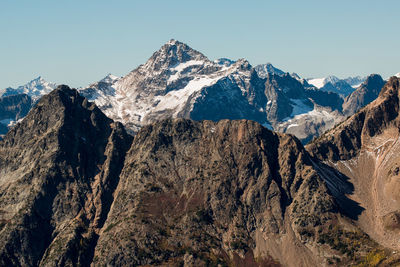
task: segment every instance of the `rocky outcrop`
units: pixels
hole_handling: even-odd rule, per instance
[[[117,185],[125,154],[130,145],[131,138],[126,134],[121,124],[111,122],[96,106],[80,96],[76,90],[72,90],[64,85],[42,98],[23,121],[9,131],[0,145],[0,266],[46,266],[87,265],[92,261],[93,245],[97,239],[98,229],[102,227],[111,204],[113,191]]]

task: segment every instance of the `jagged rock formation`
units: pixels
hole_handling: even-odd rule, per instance
[[[381,76],[376,74],[371,74],[373,75],[368,76],[366,80],[352,93],[346,98],[343,104],[343,113],[347,116],[352,115],[357,112],[357,111],[377,98],[381,90],[385,83]]]
[[[24,94],[18,94],[20,95],[15,95],[3,97],[0,97],[0,135],[5,134],[8,130],[8,126],[14,122],[24,117],[28,113],[32,106],[32,100],[28,95]]]
[[[367,253],[387,253],[350,222],[360,214],[361,209],[344,195],[352,191],[351,186],[342,177],[326,175],[332,170],[312,158],[295,137],[272,132],[253,121],[205,121],[199,122],[183,119],[165,120],[143,127],[132,140],[122,125],[109,119],[94,105],[66,86],[62,86],[41,99],[24,120],[11,129],[0,143],[0,265],[49,266],[82,265],[176,265],[195,266],[220,265],[247,266],[314,266],[324,264],[348,264],[361,262]],[[345,215],[350,204],[354,213]],[[389,224],[396,214],[384,221]]]
[[[400,226],[398,218],[400,213],[399,181],[400,121],[399,110],[400,78],[392,77],[384,86],[377,99],[335,128],[329,131],[307,146],[312,155],[338,170],[349,178],[354,185],[355,191],[350,197],[359,203],[365,210],[357,222],[360,227],[373,238],[383,245],[393,249],[400,249],[398,241],[400,237],[398,230]]]
[[[96,106],[80,96],[76,90],[72,90],[63,85],[41,99],[24,120],[11,129],[0,143],[0,266],[48,266],[87,265],[92,261],[93,245],[97,240],[98,232],[104,222],[112,201],[112,193],[116,186],[125,155],[125,151],[129,148],[131,138],[125,132],[122,125],[107,118]]]

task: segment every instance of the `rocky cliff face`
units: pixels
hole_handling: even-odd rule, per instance
[[[400,214],[399,181],[399,166],[400,136],[399,132],[400,122],[399,114],[400,78],[392,77],[384,86],[377,99],[335,128],[329,131],[306,147],[314,157],[318,158],[345,175],[354,186],[355,190],[349,197],[358,202],[365,210],[356,223],[373,238],[383,245],[393,249],[400,249],[398,241],[400,237],[398,230],[400,226],[398,218]]]
[[[315,238],[304,237],[303,231],[311,231],[310,235],[318,235],[314,228],[332,220],[337,209],[322,180],[299,141],[290,136],[273,133],[254,122],[244,121],[197,122],[179,119],[163,121],[143,128],[136,136],[133,144],[127,155],[113,205],[97,246],[94,258],[94,265],[103,263],[118,265],[130,262],[136,265],[184,264],[198,266],[212,264],[254,265],[273,264],[277,260],[285,265],[292,265],[296,262],[306,265],[315,264],[323,259],[308,258],[314,253],[306,246],[316,246]],[[295,259],[285,249],[296,251],[299,258]],[[280,236],[286,236],[282,242],[277,242]]]
[[[117,184],[126,149],[129,148],[131,138],[126,134],[121,124],[112,122],[94,105],[79,95],[76,90],[72,90],[65,86],[61,86],[48,95],[44,96],[24,120],[9,131],[0,145],[0,266],[40,266],[89,265],[93,254],[93,244],[96,240],[98,229],[102,227],[112,200],[112,193]]]

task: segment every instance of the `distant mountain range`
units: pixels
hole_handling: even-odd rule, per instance
[[[95,102],[107,116],[126,125],[130,132],[136,132],[144,125],[166,118],[190,118],[195,120],[248,119],[256,121],[271,129],[296,135],[305,143],[317,136],[374,99],[383,84],[375,84],[375,88],[362,89],[365,93],[355,93],[368,78],[358,77],[340,79],[334,76],[317,79],[302,79],[296,73],[288,74],[269,63],[252,67],[246,59],[240,59],[236,61],[224,58],[212,61],[203,54],[176,40],[170,40],[151,56],[149,60],[123,77],[117,77],[110,74],[101,80],[78,90],[82,95]],[[2,90],[2,96],[7,96],[25,93],[35,101],[55,88],[55,84],[47,82],[40,77],[17,89],[9,88]],[[15,116],[3,116],[3,134],[7,122],[17,120]],[[351,94],[358,94],[357,101]],[[368,95],[367,99],[362,99],[364,95]]]

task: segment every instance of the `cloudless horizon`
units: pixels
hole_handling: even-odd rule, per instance
[[[400,1],[394,0],[373,1],[367,0],[339,1],[235,1],[202,1],[198,2],[180,1],[140,1],[118,0],[114,1],[92,0],[81,1],[27,0],[2,0],[0,4],[0,88],[20,86],[41,75],[47,81],[78,87],[85,86],[101,79],[109,73],[122,77],[144,62],[168,40],[176,39],[199,51],[212,60],[223,57],[235,60],[245,57],[253,66],[269,62],[286,72],[295,72],[304,78],[315,78],[333,75],[342,78],[377,73],[386,78],[400,71],[400,52],[399,17]]]

